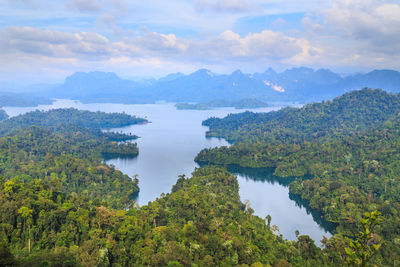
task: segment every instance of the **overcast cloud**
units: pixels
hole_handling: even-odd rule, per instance
[[[60,81],[67,75],[76,71],[103,70],[116,72],[122,76],[159,76],[175,71],[190,72],[203,67],[219,72],[228,72],[239,68],[247,72],[264,71],[268,66],[277,69],[303,65],[316,68],[323,67],[343,72],[367,71],[377,68],[390,68],[400,70],[400,5],[398,1],[348,0],[323,1],[315,0],[302,3],[295,1],[256,0],[250,1],[224,0],[150,0],[145,2],[116,0],[69,0],[57,5],[47,0],[0,0],[0,7],[3,11],[0,23],[0,81],[11,79],[19,80],[23,77],[32,77],[32,82],[43,80]]]

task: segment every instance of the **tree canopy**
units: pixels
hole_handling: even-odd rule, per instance
[[[282,177],[299,177],[290,183],[290,192],[308,202],[310,207],[322,214],[324,219],[337,225],[335,232],[338,236],[354,236],[360,226],[360,220],[365,212],[379,211],[385,223],[376,228],[375,240],[382,240],[384,244],[373,259],[377,265],[392,265],[400,256],[399,244],[400,236],[400,159],[398,151],[400,151],[400,108],[399,95],[392,95],[380,90],[363,89],[359,91],[350,92],[331,101],[307,105],[302,108],[287,108],[280,111],[263,114],[245,113],[230,115],[222,119],[211,118],[203,123],[210,126],[209,135],[225,137],[236,142],[232,146],[209,149],[205,149],[197,155],[196,161],[205,164],[227,165],[232,164],[255,168],[265,167],[274,168],[274,175]],[[312,179],[303,179],[304,176],[312,176]]]

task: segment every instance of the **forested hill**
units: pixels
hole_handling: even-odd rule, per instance
[[[179,178],[171,193],[141,208],[135,206],[132,200],[133,195],[138,192],[138,180],[124,175],[113,167],[102,163],[101,154],[105,150],[114,150],[120,153],[122,145],[101,136],[92,134],[95,129],[66,123],[55,130],[58,115],[61,122],[81,121],[81,125],[100,127],[105,125],[97,122],[96,115],[119,120],[117,114],[108,117],[101,113],[83,113],[73,110],[58,110],[54,112],[35,112],[19,116],[7,124],[12,127],[20,122],[19,128],[38,122],[43,126],[29,126],[23,129],[8,131],[8,135],[0,139],[0,266],[147,266],[227,266],[243,264],[272,264],[286,267],[289,263],[295,266],[322,266],[332,262],[339,264],[344,262],[336,257],[337,252],[319,250],[308,236],[300,236],[297,241],[287,241],[275,233],[273,227],[263,219],[253,216],[252,211],[240,202],[236,177],[219,168],[205,168],[196,170],[191,179]],[[83,118],[71,119],[67,115],[73,113],[83,114]],[[90,124],[85,123],[91,118]],[[111,119],[105,123],[111,124]]]
[[[196,157],[197,162],[222,165],[235,164],[246,167],[275,167],[274,175],[282,177],[295,176],[299,178],[290,184],[290,193],[295,195],[308,202],[311,208],[318,211],[325,220],[337,224],[335,235],[326,245],[340,249],[343,245],[343,236],[350,236],[363,228],[358,222],[364,212],[380,211],[384,222],[376,229],[376,233],[367,235],[369,239],[366,250],[373,249],[373,244],[383,244],[378,255],[371,261],[378,266],[394,266],[400,257],[400,160],[399,156],[400,146],[400,119],[398,95],[391,95],[379,90],[364,89],[346,94],[330,102],[308,105],[300,109],[287,109],[269,114],[259,114],[247,113],[231,115],[224,119],[211,119],[205,124],[211,124],[211,133],[230,137],[237,142],[231,146],[203,150]],[[311,175],[313,179],[304,179],[304,175]]]
[[[31,107],[41,105],[49,105],[51,104],[55,101],[51,99],[46,97],[40,96],[38,96],[34,94],[9,93],[5,92],[0,92],[0,107],[8,106],[23,107]]]
[[[240,202],[237,179],[223,168],[208,167],[195,170],[191,179],[180,177],[170,193],[140,208],[133,204],[132,198],[138,191],[138,180],[129,177],[102,162],[102,153],[138,153],[136,145],[122,144],[111,141],[110,137],[101,135],[99,128],[105,125],[97,116],[105,118],[107,125],[117,126],[125,115],[81,112],[74,110],[57,110],[48,112],[33,112],[2,122],[10,128],[0,140],[0,265],[33,266],[242,266],[342,266],[353,256],[347,256],[345,248],[351,251],[352,239],[362,240],[354,234],[347,234],[351,239],[337,237],[324,241],[325,249],[318,248],[308,236],[298,236],[296,241],[283,240],[276,227],[270,225],[271,217],[259,218],[253,215],[253,210]],[[349,192],[357,195],[359,200],[365,195],[361,190],[357,191],[343,183],[329,187],[340,191],[335,193]],[[356,205],[350,197],[340,197],[337,201]],[[371,212],[362,222],[371,222]],[[357,208],[356,219],[362,219]],[[383,202],[374,201],[372,208]],[[393,239],[389,239],[390,245],[395,244]],[[36,122],[40,126],[31,126]],[[304,184],[307,190],[310,184]],[[311,184],[318,185],[318,180]],[[308,200],[309,194],[303,197]]]
[[[23,266],[237,266],[326,266],[339,266],[345,263],[340,257],[340,251],[318,249],[308,236],[299,236],[298,241],[288,241],[273,233],[273,227],[265,220],[252,215],[252,211],[239,201],[238,182],[234,176],[221,168],[203,168],[195,171],[190,179],[180,177],[170,193],[140,208],[117,209],[91,201],[83,194],[62,194],[59,187],[61,178],[54,177],[51,184],[40,178],[23,183],[19,180],[8,182],[0,179],[0,240],[6,243],[9,249],[0,244],[0,253],[7,256],[0,261],[18,263]],[[31,252],[28,254],[28,239],[31,243]]]
[[[98,197],[104,201],[119,206],[124,206],[133,193],[138,192],[137,181],[132,182],[129,177],[102,164],[103,158],[112,155],[134,157],[139,153],[136,143],[119,143],[113,140],[121,141],[136,138],[136,136],[113,133],[103,133],[99,128],[106,127],[119,127],[129,124],[140,123],[146,120],[125,114],[82,111],[74,109],[57,109],[45,112],[41,111],[36,111],[13,117],[0,123],[0,132],[4,137],[0,138],[0,152],[1,156],[0,173],[4,178],[11,181],[15,179],[24,182],[29,182],[36,179],[43,179],[47,182],[51,182],[53,178],[59,178],[63,185],[63,191],[79,193],[86,192],[87,196]],[[120,191],[110,198],[108,191],[115,183],[119,184]]]
[[[58,109],[47,111],[35,111],[23,114],[0,122],[0,136],[18,136],[22,137],[20,148],[24,150],[24,146],[32,146],[33,149],[44,148],[46,152],[58,155],[63,153],[67,153],[96,160],[100,160],[104,157],[115,156],[126,156],[130,157],[138,155],[138,149],[135,143],[120,143],[115,142],[136,139],[136,135],[111,132],[102,132],[102,128],[120,127],[133,124],[143,123],[147,122],[147,120],[122,113],[109,113],[84,111],[71,108],[69,109]],[[48,139],[55,141],[51,143]]]
[[[307,141],[325,140],[332,138],[349,135],[353,134],[360,131],[366,131],[380,125],[400,112],[400,96],[391,94],[379,89],[374,90],[365,88],[365,89],[350,92],[336,98],[331,101],[309,104],[301,108],[285,108],[278,111],[266,113],[256,113],[248,112],[236,114],[231,114],[222,119],[216,118],[211,118],[203,122],[203,125],[210,126],[207,136],[214,136],[223,137],[233,142],[244,141],[261,141],[291,143],[291,142],[300,143]]]
[[[112,128],[121,127],[134,124],[144,123],[148,120],[122,113],[118,113],[92,112],[83,110],[79,110],[72,108],[66,109],[55,109],[47,111],[40,111],[38,110],[14,117],[0,123],[0,135],[4,135],[16,129],[23,129],[33,125],[38,126],[51,127],[55,129],[65,126],[76,126],[93,129]]]
[[[72,193],[83,194],[93,200],[107,203],[116,207],[125,207],[132,195],[138,191],[137,180],[133,180],[119,171],[102,163],[102,154],[112,151],[116,151],[122,154],[125,150],[131,155],[137,155],[138,151],[135,144],[127,145],[120,145],[102,138],[98,138],[88,135],[71,132],[58,133],[34,126],[18,132],[14,135],[0,138],[0,156],[1,160],[0,171],[1,178],[6,180],[8,185],[12,187],[14,183],[28,183],[40,180],[50,186],[55,186],[64,193]],[[117,188],[113,188],[118,184]]]
[[[72,109],[61,109],[46,112],[37,111],[21,115],[7,120],[0,123],[1,134],[6,136],[0,138],[0,267],[14,262],[13,266],[41,266],[42,258],[51,263],[44,266],[75,266],[79,263],[69,257],[69,253],[64,244],[71,244],[71,250],[78,249],[83,242],[91,240],[95,234],[89,238],[89,218],[95,213],[110,209],[125,209],[133,204],[133,198],[139,191],[138,180],[123,174],[111,166],[102,163],[104,155],[135,156],[139,153],[135,143],[118,143],[111,139],[124,140],[136,137],[100,132],[101,127],[115,127],[146,121],[126,114],[109,114],[97,112],[80,111]],[[8,253],[9,247],[19,263],[15,263],[15,258]],[[83,253],[91,254],[90,249]]]

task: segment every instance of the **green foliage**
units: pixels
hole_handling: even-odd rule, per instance
[[[4,191],[10,194],[14,192],[15,188],[31,181],[40,180],[64,192],[83,194],[92,199],[98,199],[115,207],[124,207],[138,190],[137,180],[133,180],[112,167],[103,164],[100,152],[111,148],[117,151],[118,145],[97,139],[88,139],[72,133],[60,134],[34,127],[13,136],[0,138],[0,174],[7,180],[4,184]],[[135,145],[135,153],[137,149]]]
[[[11,118],[0,123],[0,136],[9,135],[8,139],[2,139],[3,146],[10,146],[15,151],[24,151],[30,154],[31,150],[35,151],[35,155],[43,156],[46,154],[59,155],[64,154],[79,155],[80,158],[86,158],[98,160],[105,157],[113,157],[117,156],[126,157],[135,157],[138,153],[138,149],[136,143],[123,142],[138,138],[135,135],[112,132],[103,132],[100,128],[120,127],[132,124],[143,123],[148,122],[144,119],[138,118],[122,113],[112,113],[81,111],[76,109],[56,109],[45,112],[41,111],[31,112]]]
[[[9,249],[4,243],[0,242],[0,266],[8,267],[9,266],[14,266],[18,264],[17,260],[16,260],[14,255],[11,253]]]
[[[80,265],[89,266],[103,265],[130,266],[194,266],[223,266],[260,264],[273,264],[284,260],[294,266],[323,266],[328,264],[328,257],[307,238],[299,242],[287,241],[272,233],[264,220],[245,212],[245,206],[240,202],[236,177],[221,168],[198,168],[190,179],[181,178],[173,193],[168,194],[140,208],[131,205],[129,209],[114,209],[106,203],[103,205],[81,194],[71,193],[63,193],[59,188],[38,179],[23,183],[15,181],[10,192],[5,190],[5,181],[0,185],[0,238],[13,249],[20,262],[28,266],[37,266],[41,264],[56,265],[64,261],[66,266]],[[27,233],[23,231],[23,221],[26,214],[32,217],[32,250],[28,255],[26,242],[21,242]]]
[[[119,144],[97,134],[89,128],[78,127],[72,126],[60,126],[56,131],[50,129],[33,126],[16,132],[12,135],[0,138],[0,241],[5,243],[12,248],[13,253],[20,259],[21,266],[76,266],[80,260],[76,256],[84,242],[97,238],[97,232],[92,229],[91,224],[97,223],[101,229],[101,216],[113,216],[114,212],[108,211],[110,209],[125,209],[133,204],[132,197],[138,192],[137,179],[132,179],[112,167],[102,163],[102,153],[112,152],[121,154],[125,151],[131,155],[136,155],[138,150],[135,144]],[[84,253],[92,253],[90,249]]]
[[[94,124],[83,123],[90,119],[97,121],[104,117],[107,124],[114,123],[117,127],[127,115],[121,115],[115,114],[109,117],[102,113],[81,112],[72,109],[70,110],[57,110],[53,112],[35,112],[19,116],[17,121],[8,120],[8,124],[18,124],[18,121],[35,121],[45,118],[43,124],[48,128],[40,128],[36,126],[31,126],[22,130],[14,131],[13,135],[0,138],[0,174],[5,178],[4,187],[5,193],[10,194],[15,193],[15,188],[36,180],[40,180],[62,192],[79,194],[99,203],[106,203],[112,207],[119,208],[126,207],[134,195],[138,192],[137,179],[132,179],[111,167],[102,163],[103,155],[135,156],[139,153],[135,143],[118,143],[103,136],[100,130],[88,128],[90,126],[100,126],[100,123]],[[78,120],[87,127],[70,125],[61,125],[55,129],[56,125],[52,124],[55,119],[60,118],[60,123],[68,123],[68,114],[75,116],[82,116]],[[16,128],[22,128],[25,124],[23,123]]]
[[[2,109],[0,109],[0,121],[2,121],[8,118],[9,117],[7,113]]]
[[[218,168],[204,168],[196,170],[190,180],[181,175],[171,193],[140,208],[132,204],[132,195],[138,192],[137,179],[131,179],[112,167],[102,163],[102,155],[109,153],[137,153],[137,145],[121,144],[110,141],[110,137],[125,138],[117,134],[103,135],[98,128],[104,124],[87,123],[87,119],[97,115],[90,113],[80,113],[74,110],[59,110],[54,113],[30,113],[9,121],[0,127],[16,127],[5,130],[8,134],[0,139],[0,241],[5,245],[1,251],[5,262],[16,263],[15,257],[21,266],[113,266],[190,266],[271,264],[284,261],[296,266],[325,265],[327,258],[320,249],[307,245],[296,251],[294,242],[286,241],[272,233],[264,220],[250,214],[239,200],[237,179],[225,170]],[[66,120],[56,121],[61,115],[70,116],[76,124],[69,124]],[[40,121],[40,127],[27,125]]]
[[[332,101],[310,104],[300,108],[285,108],[278,111],[266,113],[258,113],[246,112],[238,114],[231,114],[222,119],[216,118],[210,118],[202,123],[210,128],[208,136],[224,137],[228,140],[236,142],[249,142],[262,141],[270,143],[296,143],[300,144],[306,141],[323,141],[344,136],[348,136],[360,131],[366,131],[378,125],[383,123],[392,116],[396,115],[400,110],[400,99],[399,95],[392,95],[380,90],[363,89],[359,91],[355,91],[348,93],[336,98]]]
[[[290,176],[314,175],[312,180],[297,179],[290,184],[290,191],[308,201],[310,206],[320,212],[326,220],[337,223],[337,235],[323,241],[325,248],[321,251],[308,236],[298,236],[296,241],[286,241],[270,229],[270,216],[265,220],[252,215],[251,209],[240,202],[237,179],[223,168],[211,167],[196,169],[191,179],[181,175],[170,193],[140,208],[132,204],[132,195],[138,192],[137,179],[133,180],[112,167],[102,163],[103,155],[137,155],[136,144],[114,142],[130,137],[116,133],[102,133],[99,128],[123,126],[130,116],[122,114],[106,115],[102,113],[81,112],[73,109],[31,113],[0,123],[0,131],[8,136],[0,138],[0,244],[1,263],[31,266],[248,266],[342,266],[348,256],[349,262],[369,262],[379,265],[391,265],[399,256],[400,225],[399,184],[400,119],[397,115],[397,96],[389,95],[379,90],[363,90],[345,95],[331,102],[310,105],[302,109],[288,109],[276,113],[257,115],[246,113],[236,116],[241,120],[235,124],[233,117],[212,121],[214,129],[226,130],[229,135],[243,141],[227,148],[203,150],[195,160],[209,163],[228,164],[233,163],[251,167],[275,167],[275,175]],[[347,238],[359,227],[358,220],[365,211],[371,211],[360,221],[362,230],[353,241]],[[374,210],[381,212],[385,223],[377,225],[379,215]],[[360,101],[369,101],[370,112]],[[378,250],[382,238],[385,244]],[[332,122],[323,124],[328,118]]]
[[[360,266],[370,266],[369,262],[376,253],[381,246],[381,244],[376,242],[373,231],[375,227],[381,220],[379,212],[374,211],[369,213],[367,211],[364,215],[364,218],[360,219],[363,229],[364,230],[360,231],[355,240],[350,240],[349,247],[345,249],[348,256],[347,262],[349,265]]]
[[[290,192],[306,200],[311,208],[318,211],[324,219],[337,225],[336,231],[337,235],[353,236],[359,225],[358,221],[365,212],[380,211],[385,223],[376,227],[376,236],[383,239],[385,243],[372,261],[379,265],[392,265],[400,256],[399,242],[400,238],[400,157],[400,114],[399,95],[391,95],[379,90],[364,89],[343,95],[330,102],[312,104],[299,109],[288,109],[265,114],[244,113],[236,115],[230,115],[223,119],[210,119],[204,123],[210,126],[211,134],[228,137],[237,142],[233,146],[202,150],[197,156],[195,161],[205,164],[217,164],[222,165],[237,164],[241,166],[254,168],[263,167],[274,168],[274,175],[284,177],[296,176],[301,178],[290,183]],[[344,259],[343,242],[337,237],[330,246],[342,252],[330,252],[330,257],[337,259]],[[305,175],[314,177],[310,179],[302,179]]]
[[[109,128],[113,128],[125,126],[133,124],[146,123],[147,120],[123,113],[116,113],[94,112],[79,110],[72,108],[67,109],[56,109],[44,112],[38,110],[14,117],[0,123],[0,135],[6,135],[15,130],[28,128],[33,125],[38,126],[50,127],[54,130],[58,130],[59,127],[72,126],[77,127],[94,129]]]

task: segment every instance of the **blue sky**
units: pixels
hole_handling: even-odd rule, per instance
[[[302,1],[254,0],[250,1],[232,0],[158,0],[134,1],[116,0],[0,0],[0,82],[21,84],[55,82],[61,82],[67,76],[76,71],[114,71],[123,78],[146,77],[150,76],[159,77],[175,71],[189,73],[200,68],[207,68],[218,73],[228,73],[238,69],[248,72],[262,72],[271,67],[279,71],[289,67],[304,66],[315,68],[328,68],[341,73],[363,72],[375,69],[400,69],[400,1],[382,0],[314,0]]]

